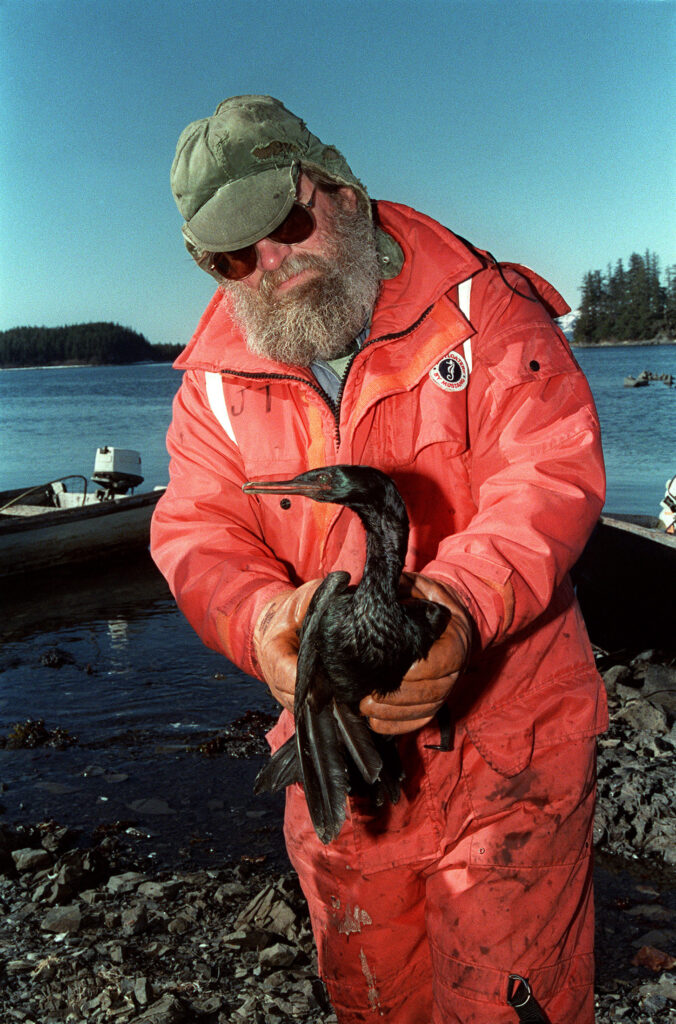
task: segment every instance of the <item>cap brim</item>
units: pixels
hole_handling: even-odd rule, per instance
[[[229,183],[221,187],[197,212],[184,226],[183,232],[194,245],[205,251],[233,251],[252,244],[265,237],[284,220],[296,199],[298,169],[296,164],[281,168],[273,168]]]

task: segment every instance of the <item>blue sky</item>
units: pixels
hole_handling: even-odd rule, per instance
[[[502,260],[526,263],[552,281],[575,307],[583,274],[648,248],[659,255],[662,267],[676,263],[676,154],[674,145],[676,5],[672,0],[512,0],[506,2],[447,0],[254,0],[0,0],[0,99],[4,113],[0,155],[0,330],[24,324],[53,325],[109,319],[141,331],[152,342],[187,342],[211,293],[213,284],[185,255],[168,178],[177,138],[188,122],[208,115],[228,95],[256,92],[276,95],[325,142],[339,146],[374,198],[387,198],[421,209]]]

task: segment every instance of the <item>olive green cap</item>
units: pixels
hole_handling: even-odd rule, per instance
[[[349,186],[364,197],[366,206],[370,211],[370,201],[363,185],[354,175],[341,153],[335,147],[325,145],[308,130],[304,122],[285,108],[279,100],[263,95],[243,95],[229,98],[220,103],[213,116],[192,122],[180,135],[171,171],[171,186],[178,208],[185,221],[182,231],[187,241],[202,251],[233,251],[254,243],[267,235],[285,219],[296,197],[300,165],[321,171],[340,185]]]

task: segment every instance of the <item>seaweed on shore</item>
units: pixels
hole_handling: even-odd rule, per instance
[[[0,737],[0,748],[9,749],[33,749],[39,747],[50,747],[56,749],[65,749],[76,744],[78,740],[69,734],[66,730],[59,727],[52,729],[47,728],[43,719],[29,720],[15,724],[10,730],[6,737]]]

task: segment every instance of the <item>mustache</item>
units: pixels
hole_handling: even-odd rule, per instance
[[[275,293],[277,288],[286,281],[306,269],[311,269],[326,273],[330,270],[331,266],[328,260],[321,256],[313,254],[296,254],[287,257],[283,264],[275,270],[264,273],[259,283],[258,293],[261,299],[270,304],[274,301],[284,301],[285,296],[277,300]]]

